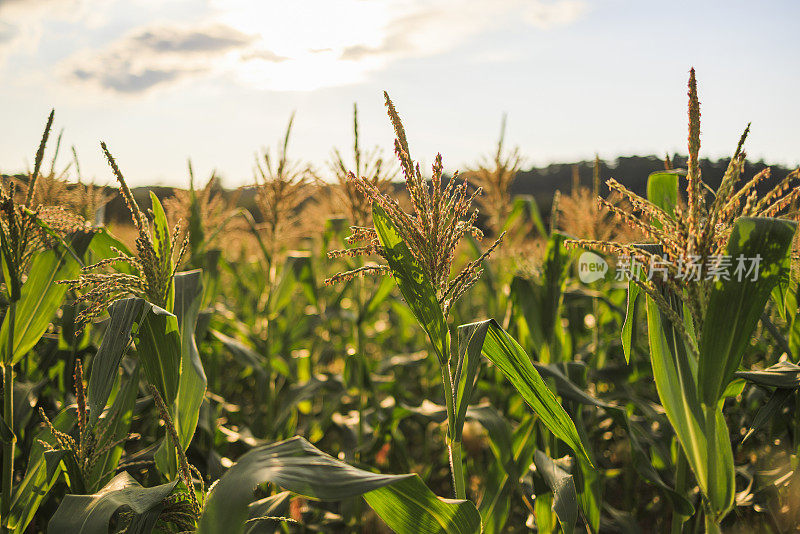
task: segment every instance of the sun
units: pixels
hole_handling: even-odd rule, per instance
[[[347,57],[346,51],[354,49],[378,50],[385,39],[392,13],[388,3],[379,1],[347,0],[332,2],[321,0],[312,0],[301,2],[249,2],[241,0],[215,3],[216,20],[247,34],[257,36],[253,50],[232,61],[236,75],[247,84],[274,90],[307,91],[323,87],[343,85],[362,81],[366,73],[383,65],[386,59],[377,54],[361,54],[357,57]]]

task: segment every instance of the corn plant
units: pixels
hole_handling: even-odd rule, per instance
[[[350,242],[367,242],[347,253],[380,255],[389,265],[370,265],[334,276],[332,282],[367,273],[392,274],[406,302],[425,331],[441,371],[447,418],[447,439],[454,494],[459,500],[466,497],[462,453],[462,432],[479,367],[481,353],[485,354],[506,376],[545,425],[591,465],[584,447],[571,420],[533,366],[528,355],[494,320],[460,326],[457,358],[453,357],[448,313],[452,306],[479,278],[481,264],[499,244],[501,237],[476,259],[470,262],[454,277],[450,277],[451,264],[459,240],[469,232],[481,236],[474,224],[478,212],[469,210],[472,200],[480,191],[470,194],[466,183],[458,184],[454,175],[445,186],[442,182],[442,156],[436,156],[430,185],[426,184],[410,156],[405,131],[392,102],[386,94],[386,105],[396,133],[395,148],[413,205],[413,213],[406,213],[395,200],[379,191],[367,181],[351,174],[351,179],[373,203],[373,228],[354,227]]]
[[[735,484],[733,455],[722,408],[727,389],[774,287],[785,276],[796,223],[775,218],[795,201],[799,191],[789,186],[799,176],[792,172],[783,182],[760,198],[755,187],[766,175],[760,174],[737,190],[736,185],[743,171],[745,131],[719,188],[714,192],[703,182],[699,172],[700,115],[694,70],[689,79],[689,167],[686,176],[686,204],[680,201],[677,172],[652,174],[648,186],[648,199],[641,198],[612,179],[606,183],[631,203],[630,213],[603,201],[607,207],[657,243],[650,245],[629,245],[598,241],[572,242],[618,252],[640,259],[642,276],[632,276],[628,299],[629,310],[640,294],[645,297],[651,363],[658,394],[681,447],[676,474],[678,491],[687,491],[687,466],[691,469],[703,495],[706,530],[719,531],[719,524],[734,504]],[[758,259],[759,272],[736,280],[724,277],[714,270],[721,258]],[[680,270],[689,261],[697,271],[686,281]],[[673,519],[673,531],[679,532],[683,517],[677,512]],[[631,340],[623,330],[623,341],[628,355]]]
[[[10,513],[13,499],[14,461],[16,440],[14,414],[14,366],[33,348],[46,332],[49,322],[60,306],[66,289],[56,282],[75,275],[80,267],[80,258],[91,240],[91,234],[81,233],[81,219],[61,209],[36,205],[34,197],[46,146],[54,116],[51,112],[36,154],[34,169],[29,175],[23,202],[17,198],[15,184],[4,184],[0,192],[0,249],[5,300],[8,304],[0,333],[0,338],[3,367],[3,460],[2,493],[0,500],[0,517],[6,518]],[[72,247],[66,242],[65,238],[72,240]]]

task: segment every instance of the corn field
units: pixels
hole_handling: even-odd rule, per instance
[[[445,175],[440,154],[426,170],[412,156],[412,142],[388,93],[384,101],[396,136],[394,148],[364,150],[354,107],[351,149],[334,149],[328,169],[315,169],[290,155],[292,119],[276,149],[256,154],[252,187],[233,192],[223,190],[216,175],[199,185],[189,164],[191,187],[165,197],[138,198],[125,182],[125,165],[104,142],[100,145],[130,217],[130,224],[103,224],[104,206],[113,195],[83,178],[75,151],[64,172],[50,114],[29,174],[4,179],[0,193],[0,255],[2,262],[0,353],[3,369],[1,525],[4,533],[252,533],[288,532],[441,533],[562,532],[794,532],[800,522],[800,335],[797,220],[800,203],[800,170],[774,181],[768,171],[746,176],[745,130],[718,188],[705,183],[700,171],[700,107],[694,70],[688,84],[688,165],[650,174],[645,198],[624,187],[625,176],[600,176],[599,162],[590,187],[576,184],[556,194],[548,214],[531,198],[509,193],[522,158],[500,138],[496,150],[462,174]],[[250,207],[239,201],[251,192]]]

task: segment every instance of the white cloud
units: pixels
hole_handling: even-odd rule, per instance
[[[42,24],[44,20],[79,20],[87,14],[87,0],[0,0],[0,67],[9,55],[20,50],[34,51],[37,47],[42,34]]]
[[[523,15],[526,22],[538,28],[547,30],[560,26],[566,25],[576,20],[588,10],[588,6],[585,2],[576,0],[566,0],[555,2],[532,2],[524,8]]]
[[[476,36],[509,28],[531,27],[544,31],[571,23],[586,12],[586,3],[578,0],[340,0],[305,0],[301,2],[286,2],[238,0],[210,0],[209,8],[196,14],[201,21],[189,26],[164,22],[140,28],[110,44],[103,50],[78,52],[62,66],[70,78],[120,93],[140,93],[156,87],[163,87],[186,78],[212,74],[223,74],[250,86],[273,90],[307,90],[362,82],[373,72],[385,69],[392,63],[402,59],[428,57],[454,50]],[[483,62],[505,55],[506,51],[499,49],[491,56],[476,56],[474,60]],[[0,48],[5,34],[14,35],[0,27]],[[98,2],[102,0],[63,0],[71,2]],[[43,5],[58,0],[34,0]],[[137,0],[152,8],[151,0]],[[23,4],[24,0],[13,0],[13,4]]]
[[[212,72],[224,56],[232,52],[247,49],[256,37],[218,23],[193,27],[161,25],[139,29],[115,42],[107,49],[100,53],[85,51],[68,60],[62,68],[71,79],[91,83],[103,89],[121,93],[138,93],[194,75]]]

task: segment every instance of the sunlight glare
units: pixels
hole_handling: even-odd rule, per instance
[[[389,6],[384,2],[366,2],[362,0],[344,0],[336,3],[320,0],[288,3],[268,2],[256,3],[243,1],[219,2],[217,20],[245,33],[259,35],[254,52],[243,56],[235,69],[236,74],[247,84],[274,90],[313,90],[321,87],[342,85],[362,81],[367,72],[381,66],[383,60],[374,54],[356,59],[343,59],[341,54],[351,47],[377,48],[383,43],[391,17]]]

